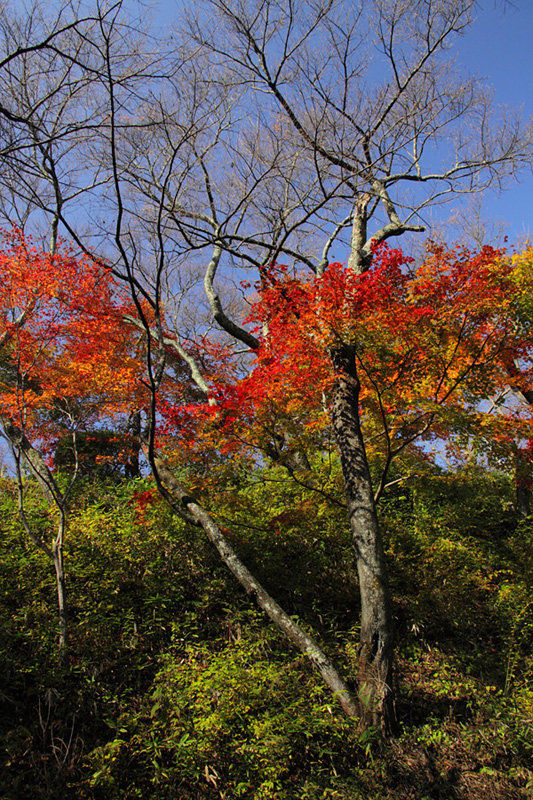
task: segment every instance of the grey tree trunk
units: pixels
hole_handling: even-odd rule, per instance
[[[6,438],[10,442],[17,466],[19,506],[19,517],[26,533],[36,547],[42,550],[52,561],[55,573],[58,604],[58,654],[60,663],[66,666],[68,658],[68,609],[65,574],[63,560],[63,550],[66,521],[66,499],[75,478],[65,494],[60,491],[51,472],[41,454],[35,449],[22,430],[7,415],[0,415],[0,421]],[[36,479],[46,500],[52,508],[56,507],[59,514],[57,533],[50,546],[33,530],[24,510],[24,491],[20,464],[22,458]]]
[[[139,459],[141,448],[140,442],[141,434],[141,416],[139,411],[130,415],[128,430],[129,435],[128,440],[128,446],[130,451],[125,466],[125,478],[135,478],[140,476],[140,470]]]
[[[65,525],[64,511],[61,508],[58,532],[53,544],[52,555],[56,578],[57,594],[58,602],[59,626],[58,646],[60,663],[65,666],[68,660],[68,611],[66,585],[65,575],[63,563],[63,549]]]
[[[289,616],[284,611],[246,567],[235,552],[212,517],[190,496],[165,463],[163,458],[155,456],[153,465],[166,489],[174,499],[183,504],[195,524],[201,527],[217,550],[224,563],[248,593],[253,595],[258,604],[276,626],[302,653],[306,655],[320,674],[347,716],[354,717],[359,716],[359,707],[348,686],[332,663],[314,640]]]
[[[516,507],[518,519],[523,520],[530,516],[531,512],[531,493],[530,489],[532,466],[525,452],[520,447],[516,446],[515,451],[515,475],[516,497]]]
[[[395,728],[394,698],[392,687],[392,672],[394,637],[391,604],[383,545],[378,523],[370,473],[360,424],[359,401],[360,384],[357,371],[355,345],[344,345],[329,351],[336,377],[332,393],[331,418],[342,467],[353,542],[357,563],[361,603],[361,629],[358,657],[359,696],[362,720],[367,725],[377,726],[387,735]]]

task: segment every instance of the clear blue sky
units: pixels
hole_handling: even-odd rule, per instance
[[[457,44],[457,58],[467,69],[483,78],[488,86],[493,88],[497,103],[523,109],[524,117],[533,117],[533,0],[518,0],[505,4],[496,0],[485,0],[483,9],[479,9],[475,23]],[[533,235],[533,176],[531,170],[523,175],[521,184],[512,186],[498,197],[488,196],[484,205],[488,214],[505,220],[509,225],[509,237],[511,241],[529,232]]]
[[[479,76],[487,86],[493,87],[496,103],[523,110],[524,118],[533,118],[533,0],[480,0],[474,24],[457,42],[454,51],[458,64],[462,66],[469,72]],[[508,226],[506,232],[511,243],[518,239],[522,244],[527,235],[533,239],[533,176],[531,168],[522,174],[520,183],[512,185],[500,195],[493,193],[487,194],[483,201],[483,214],[490,218],[504,221]],[[185,4],[184,0],[155,0],[152,9],[156,21],[163,26],[175,17]],[[453,210],[452,206],[446,206],[442,212],[436,212],[436,218],[447,218]]]

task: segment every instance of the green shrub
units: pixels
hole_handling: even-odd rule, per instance
[[[106,797],[110,786],[121,785],[124,792],[133,764],[138,773],[142,761],[146,782],[153,787],[147,797],[216,797],[219,789],[226,797],[293,798],[310,775],[345,772],[361,750],[353,722],[346,720],[328,693],[309,671],[304,659],[279,646],[276,636],[270,629],[248,624],[246,628],[238,624],[235,629],[240,637],[211,643],[188,643],[188,631],[177,626],[174,647],[163,659],[163,664],[154,681],[149,714],[121,718],[122,734],[89,757],[93,771],[91,786],[105,788]]]

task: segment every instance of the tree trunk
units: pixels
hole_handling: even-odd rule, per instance
[[[529,517],[531,512],[530,497],[530,489],[528,483],[522,478],[516,478],[516,506],[517,516],[519,520],[523,520]]]
[[[358,658],[359,695],[362,718],[365,724],[377,726],[387,735],[395,728],[394,698],[392,688],[393,638],[393,622],[383,545],[378,524],[370,473],[360,424],[359,407],[360,384],[357,372],[354,345],[344,345],[331,351],[330,355],[336,376],[335,384],[332,392],[331,419],[340,456],[359,579],[361,603],[361,630]]]
[[[55,572],[58,603],[58,652],[59,660],[62,665],[66,665],[68,654],[68,612],[65,575],[63,561],[63,549],[66,519],[66,497],[60,491],[50,470],[41,454],[35,449],[22,430],[6,415],[0,415],[0,421],[6,437],[12,446],[12,451],[16,459],[17,469],[19,504],[19,518],[30,540],[52,560]],[[58,531],[51,547],[33,531],[24,509],[24,496],[20,460],[22,458],[35,477],[50,507],[56,507],[59,514]]]
[[[128,430],[129,435],[128,442],[129,453],[125,465],[125,478],[139,478],[141,474],[139,460],[141,448],[141,413],[138,411],[130,415]]]
[[[11,418],[4,414],[0,415],[0,422],[2,426],[6,437],[12,446],[19,452],[38,482],[45,498],[50,505],[56,504],[56,497],[54,496],[55,482],[49,469],[40,453],[35,449],[27,438],[23,430],[16,425]]]
[[[154,467],[166,489],[176,500],[184,505],[196,524],[202,527],[211,542],[215,547],[225,564],[247,592],[253,595],[258,604],[281,632],[303,653],[307,656],[318,671],[347,716],[354,717],[359,716],[359,708],[349,688],[334,666],[314,640],[290,617],[282,609],[241,561],[213,519],[193,498],[187,495],[185,489],[166,465],[163,458],[154,456]]]
[[[59,619],[59,635],[58,640],[59,660],[62,665],[66,665],[68,657],[68,610],[66,592],[66,585],[63,561],[63,549],[65,522],[63,509],[60,509],[60,518],[58,532],[53,545],[52,555],[56,578]]]
[[[531,492],[530,492],[532,468],[531,459],[529,452],[515,445],[515,475],[516,497],[516,507],[518,519],[523,520],[530,516],[531,510]]]

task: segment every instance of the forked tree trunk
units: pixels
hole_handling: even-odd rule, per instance
[[[331,400],[331,419],[340,456],[358,572],[361,602],[361,630],[358,657],[359,698],[362,718],[365,724],[379,727],[385,734],[391,733],[395,726],[394,698],[392,687],[392,673],[394,638],[391,604],[383,545],[378,523],[369,468],[360,425],[359,402],[360,383],[358,378],[354,345],[345,345],[331,350],[330,355],[336,377]]]

